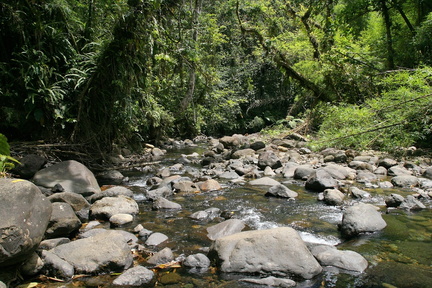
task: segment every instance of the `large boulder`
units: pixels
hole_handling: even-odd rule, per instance
[[[138,214],[139,210],[138,205],[135,200],[131,198],[126,196],[121,195],[117,197],[106,197],[99,200],[94,203],[90,208],[90,214],[91,218],[97,219],[108,220],[112,216],[116,214],[129,214],[133,215]]]
[[[385,228],[387,224],[382,217],[377,207],[371,204],[366,204],[361,202],[349,207],[344,211],[343,216],[342,223],[340,227],[341,231],[344,236],[350,237],[355,236],[361,233],[368,232],[372,232],[379,231]]]
[[[314,246],[311,250],[312,253],[322,266],[331,266],[341,268],[347,270],[358,272],[362,272],[368,267],[368,263],[366,259],[358,253],[353,251],[345,250],[339,250],[333,246],[319,244]]]
[[[0,230],[1,234],[0,241],[0,267],[14,264],[22,261],[31,256],[33,251],[37,248],[43,237],[49,222],[52,211],[52,207],[51,203],[41,192],[35,185],[28,181],[17,179],[0,179]]]
[[[101,191],[97,181],[93,173],[84,165],[74,160],[61,162],[41,170],[34,175],[33,180],[36,185],[48,188],[52,188],[59,183],[63,187],[65,192],[72,192],[80,194],[86,197]]]
[[[259,273],[286,274],[296,274],[306,279],[310,279],[321,272],[322,268],[307,247],[299,235],[294,229],[287,227],[282,227],[266,230],[246,231],[219,238],[214,242],[211,248],[211,253],[215,258],[219,260],[221,272]]]
[[[306,189],[318,192],[322,192],[326,189],[335,189],[338,185],[338,184],[337,180],[332,177],[328,172],[323,169],[317,169],[315,172],[310,175],[305,184]]]
[[[130,248],[125,237],[121,237],[117,231],[107,230],[106,231],[99,233],[87,238],[76,240],[66,244],[60,245],[50,250],[49,251],[73,266],[76,274],[91,274],[108,273],[113,271],[120,272],[130,267],[133,260]]]
[[[21,159],[19,159],[20,163],[20,164],[16,165],[14,169],[12,171],[13,174],[18,175],[22,178],[27,179],[29,179],[33,177],[37,171],[38,171],[45,165],[47,161],[44,157],[38,155],[32,154],[28,154],[30,155],[26,155]]]

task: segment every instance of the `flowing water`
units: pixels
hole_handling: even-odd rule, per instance
[[[360,236],[348,241],[341,238],[338,228],[342,218],[341,207],[329,206],[317,201],[317,194],[303,190],[304,184],[292,182],[288,186],[300,195],[294,200],[264,197],[267,188],[221,182],[223,189],[219,191],[188,194],[177,194],[169,199],[182,205],[182,211],[155,211],[151,209],[151,203],[144,200],[143,189],[149,188],[145,183],[152,175],[139,172],[123,172],[130,177],[127,184],[131,187],[140,206],[140,213],[133,224],[123,230],[131,229],[141,223],[146,229],[166,234],[170,240],[162,247],[170,247],[176,255],[188,255],[203,252],[212,242],[206,238],[206,228],[215,224],[219,221],[202,222],[190,219],[189,215],[197,211],[213,207],[226,211],[246,223],[249,229],[265,229],[283,226],[288,226],[296,229],[305,241],[335,245],[340,249],[357,251],[369,261],[369,268],[363,273],[352,273],[325,266],[324,272],[314,279],[307,281],[296,279],[299,287],[432,287],[432,216],[431,203],[426,203],[428,208],[421,211],[413,212],[394,210],[386,213],[383,198],[396,190],[368,189],[373,197],[369,202],[381,207],[387,227],[381,232]],[[187,288],[198,287],[262,287],[238,281],[243,275],[221,273],[212,268],[206,271],[197,272],[189,271],[183,268],[159,270],[156,282],[146,287],[183,287]],[[114,276],[77,279],[71,287],[95,287],[108,286]],[[178,151],[169,153],[161,165],[167,167],[174,164],[180,153],[188,153],[192,151]],[[397,193],[405,196],[413,192],[398,190]],[[201,168],[191,166],[184,170],[195,170]],[[281,182],[288,179],[279,178]]]

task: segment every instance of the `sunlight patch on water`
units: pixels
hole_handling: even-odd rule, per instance
[[[261,230],[275,228],[280,226],[278,223],[270,221],[266,221],[262,219],[264,218],[263,214],[256,209],[254,208],[250,208],[242,207],[239,212],[239,219],[245,222],[245,224],[249,226],[251,228],[257,230]]]
[[[334,236],[326,236],[318,235],[307,232],[299,231],[299,233],[303,241],[313,243],[320,244],[333,245],[333,246],[337,245],[341,243],[341,240]]]

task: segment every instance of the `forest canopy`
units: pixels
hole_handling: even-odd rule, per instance
[[[293,0],[245,0],[188,0],[39,0],[0,0],[0,132],[11,140],[60,139],[109,151],[114,143],[122,145],[144,141],[158,141],[166,137],[192,137],[199,134],[214,135],[257,132],[268,126],[290,129],[301,123],[304,133],[316,133],[322,140],[317,148],[329,145],[364,149],[373,148],[390,150],[397,146],[430,146],[432,139],[432,2],[425,0]]]

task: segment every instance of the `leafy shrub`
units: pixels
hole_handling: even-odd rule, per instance
[[[6,171],[10,170],[14,168],[14,164],[13,162],[19,163],[17,160],[10,156],[10,147],[7,141],[7,137],[0,133],[0,177],[5,176],[6,172]]]

